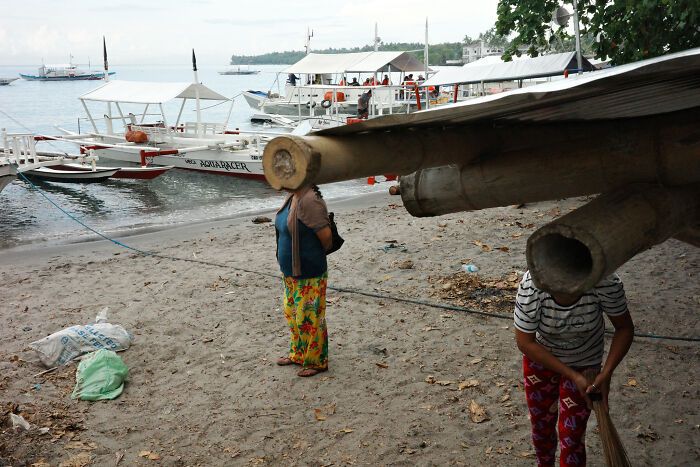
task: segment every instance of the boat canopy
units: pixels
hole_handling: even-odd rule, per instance
[[[136,82],[115,80],[109,82],[79,97],[82,101],[90,101],[115,102],[143,104],[161,104],[178,98],[185,99],[193,99],[227,101],[228,98],[201,84],[189,83]]]
[[[407,52],[395,51],[396,52],[382,51],[380,52],[361,52],[337,54],[321,54],[311,53],[295,64],[285,69],[284,73],[325,74],[340,74],[350,72],[359,72],[370,73],[391,71],[401,72],[414,71],[424,71],[425,64]]]
[[[498,56],[489,56],[457,68],[444,69],[439,71],[423,84],[427,86],[432,86],[452,84],[471,84],[475,83],[509,81],[538,78],[562,75],[567,69],[571,72],[577,71],[577,63],[575,51],[534,57],[513,57],[513,61],[505,62]],[[594,69],[590,62],[582,57],[583,71],[590,71]]]
[[[700,66],[700,47],[580,75],[572,75],[568,78],[472,99],[452,105],[447,105],[405,115],[388,115],[350,125],[344,125],[319,131],[314,135],[348,135],[369,131],[388,131],[400,128],[439,127],[480,122],[551,122],[584,121],[636,118],[685,110],[700,106],[697,71]]]

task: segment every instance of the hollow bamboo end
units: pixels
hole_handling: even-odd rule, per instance
[[[550,293],[561,293],[571,295],[580,295],[591,289],[603,278],[606,267],[605,255],[602,247],[595,238],[586,233],[561,224],[550,224],[541,228],[531,235],[527,243],[526,256],[528,265],[533,281],[538,288]]]
[[[291,136],[280,136],[272,140],[266,145],[263,155],[263,168],[266,179],[271,186],[276,189],[297,189],[308,182],[314,171],[314,155],[310,148],[302,139]]]

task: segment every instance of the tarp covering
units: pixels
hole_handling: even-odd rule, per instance
[[[364,52],[337,54],[318,54],[312,53],[307,55],[300,61],[284,70],[285,73],[324,74],[340,74],[350,72],[364,72],[368,73],[387,72],[390,66],[392,71],[424,71],[424,64],[419,60],[407,52],[396,51],[398,52]]]
[[[224,101],[229,99],[201,84],[189,83],[131,82],[114,80],[107,83],[81,96],[80,100],[145,104],[157,104],[164,103],[177,98],[195,99],[198,93],[201,100],[217,100]]]
[[[509,81],[561,75],[567,70],[573,71],[577,69],[576,52],[568,52],[534,57],[514,57],[514,61],[504,62],[498,57],[488,57],[466,64],[462,67],[441,70],[423,84],[429,86],[443,85],[460,83],[465,84],[487,82]],[[585,71],[589,71],[594,68],[586,59],[582,57],[582,66]]]
[[[439,127],[477,122],[523,122],[603,120],[650,116],[700,107],[700,48],[684,51],[581,75],[572,75],[568,78],[487,96],[474,98],[460,103],[447,105],[416,113],[384,116],[354,124],[327,129],[313,134],[324,135],[347,135],[369,131],[390,131],[394,129],[433,126]]]

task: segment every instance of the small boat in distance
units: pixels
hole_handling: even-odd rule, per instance
[[[257,74],[261,71],[257,70],[251,70],[250,68],[242,69],[240,65],[238,65],[234,68],[233,66],[226,70],[218,71],[219,75],[252,75]]]
[[[0,86],[7,85],[8,85],[19,78],[8,78],[0,77]]]
[[[38,68],[38,73],[34,75],[26,74],[20,74],[21,78],[31,81],[61,81],[84,80],[102,80],[105,76],[105,72],[99,71],[95,72],[82,70],[71,64],[64,64],[60,65],[43,65]],[[109,76],[115,74],[115,72],[109,72]]]

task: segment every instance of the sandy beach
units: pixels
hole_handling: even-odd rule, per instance
[[[521,377],[521,356],[514,343],[512,321],[427,305],[432,302],[510,316],[517,281],[525,270],[526,237],[541,225],[581,204],[582,198],[426,218],[411,218],[398,198],[381,193],[330,203],[346,246],[329,257],[329,286],[365,293],[329,291],[327,316],[330,335],[330,370],[313,378],[297,378],[294,369],[273,364],[288,348],[288,332],[281,308],[281,282],[275,258],[273,224],[255,224],[250,216],[126,237],[120,240],[136,248],[196,262],[141,255],[105,241],[66,245],[44,245],[0,252],[1,309],[0,352],[0,465],[202,465],[535,465]],[[613,377],[610,412],[634,465],[698,465],[700,461],[700,344],[639,337]],[[700,249],[672,239],[638,255],[618,271],[625,284],[630,309],[639,333],[700,337]],[[119,354],[131,370],[124,392],[116,400],[93,403],[69,399],[75,382],[75,363],[36,377],[44,368],[27,344],[68,326],[91,323],[102,308],[109,307],[110,322],[121,324],[135,336],[133,347]],[[604,465],[593,417],[587,435],[589,465]],[[9,421],[10,411],[21,415],[34,426],[27,432],[14,432]],[[476,264],[477,274],[459,272],[462,263]]]

